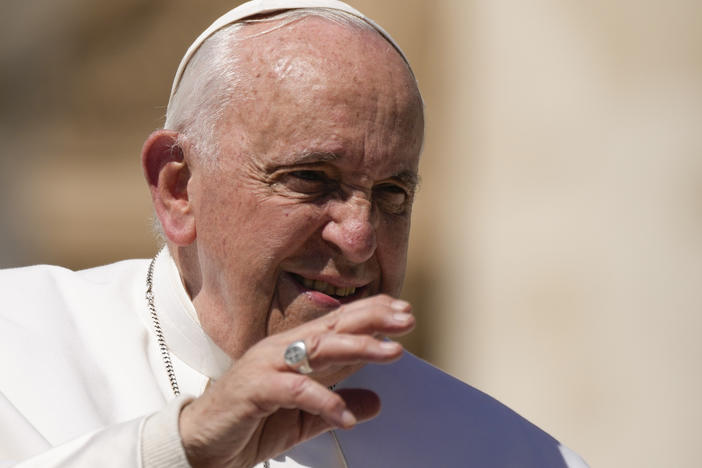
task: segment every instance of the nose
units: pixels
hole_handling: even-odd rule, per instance
[[[376,232],[377,223],[371,201],[363,194],[356,194],[346,199],[333,201],[329,211],[331,219],[324,227],[322,231],[322,238],[339,249],[345,258],[351,262],[360,264],[370,259],[373,255],[377,246]]]

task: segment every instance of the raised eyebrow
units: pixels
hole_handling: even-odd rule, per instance
[[[420,179],[418,174],[414,172],[407,170],[409,171],[403,171],[392,176],[391,179],[395,179],[407,186],[410,190],[415,191],[418,186],[420,182]]]
[[[335,153],[319,152],[312,152],[308,153],[303,153],[292,158],[289,165],[302,164],[310,164],[326,162],[333,161],[339,159],[341,156]]]

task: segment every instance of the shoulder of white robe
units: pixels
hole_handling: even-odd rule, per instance
[[[359,18],[365,21],[379,32],[398,52],[409,66],[406,55],[388,33],[372,20],[350,6],[338,0],[252,0],[236,7],[214,21],[190,46],[183,57],[180,63],[173,81],[170,98],[175,94],[185,69],[192,57],[205,40],[224,27],[251,16],[271,13],[276,11],[307,8],[328,8],[343,11]]]

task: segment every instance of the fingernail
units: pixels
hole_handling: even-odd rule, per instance
[[[401,311],[407,311],[410,306],[411,305],[407,302],[403,300],[394,300],[391,304],[391,308]]]
[[[349,428],[355,425],[357,421],[354,415],[347,409],[342,412],[341,419],[342,427],[347,428]]]
[[[406,313],[397,313],[393,314],[393,319],[396,323],[401,324],[406,324],[410,321],[412,317],[410,314]]]

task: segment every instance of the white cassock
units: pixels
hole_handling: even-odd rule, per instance
[[[77,272],[49,265],[0,271],[0,288],[4,305],[0,313],[0,466],[33,467],[187,467],[177,430],[177,416],[186,397],[174,398],[145,299],[148,260],[131,260]],[[407,353],[395,364],[366,366],[338,386],[372,388],[382,399],[382,411],[377,418],[348,431],[327,432],[270,461],[271,466],[325,468],[344,467],[344,461],[352,468],[514,467],[559,468],[587,466],[579,457],[545,433],[492,398]],[[209,380],[217,378],[232,362],[210,339],[198,324],[195,312],[170,255],[160,254],[154,270],[155,303],[182,394],[200,396]]]

